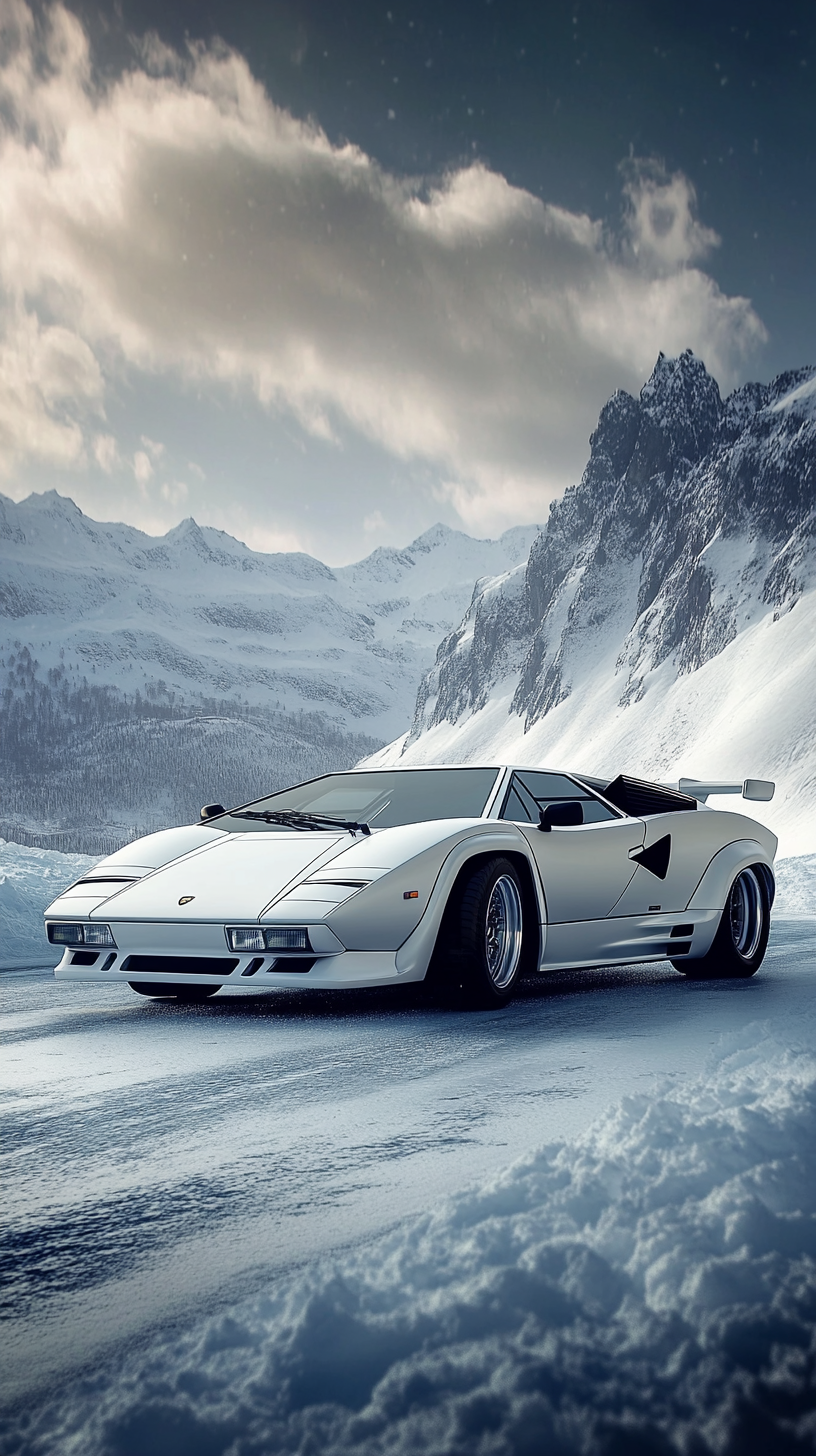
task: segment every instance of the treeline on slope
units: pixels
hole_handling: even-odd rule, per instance
[[[381,745],[366,735],[346,733],[323,713],[283,713],[226,700],[204,698],[193,704],[182,702],[155,684],[146,696],[69,680],[57,668],[41,679],[35,659],[20,653],[0,693],[0,838],[23,844],[89,854],[107,854],[145,832],[196,819],[203,802],[236,804],[303,779],[350,766]]]

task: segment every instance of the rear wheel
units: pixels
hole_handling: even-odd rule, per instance
[[[514,865],[505,857],[495,857],[474,867],[460,885],[446,912],[446,921],[437,954],[438,979],[444,991],[460,1005],[483,1009],[500,1008],[510,1000],[520,973],[524,932],[523,900],[521,886]]]
[[[702,979],[751,977],[759,969],[766,951],[770,927],[770,899],[765,872],[762,866],[748,867],[737,876],[731,887],[714,940],[707,954],[696,960],[678,960],[671,963],[690,978]]]
[[[217,986],[180,986],[173,983],[154,983],[136,982],[128,984],[133,991],[141,995],[154,998],[171,998],[183,1003],[200,1003],[212,998],[221,987]]]

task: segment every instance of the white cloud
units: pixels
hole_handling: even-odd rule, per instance
[[[163,482],[160,491],[161,499],[171,505],[181,505],[188,499],[189,491],[187,484],[182,481]]]
[[[622,169],[626,177],[624,192],[628,205],[626,232],[634,256],[640,263],[660,276],[670,275],[703,258],[722,241],[715,231],[702,225],[696,215],[696,192],[690,181],[682,173],[668,174],[660,163],[641,160],[632,161]]]
[[[153,462],[157,462],[162,459],[165,454],[165,444],[155,441],[143,434],[141,437],[141,442]]]
[[[133,469],[136,480],[140,486],[146,486],[153,474],[153,467],[149,457],[144,451],[137,451],[134,456],[133,463]]]
[[[58,325],[43,326],[33,313],[13,307],[0,314],[0,470],[9,470],[32,460],[63,468],[79,464],[84,456],[83,433],[80,422],[89,412],[101,413],[104,379],[90,346],[72,330]]]
[[[94,77],[86,34],[77,18],[57,5],[36,25],[27,6],[16,0],[4,10],[0,151],[0,285],[8,307],[0,372],[0,450],[4,463],[36,458],[75,464],[83,458],[83,409],[103,406],[102,376],[121,368],[246,391],[331,447],[351,428],[403,461],[429,461],[466,524],[484,530],[540,515],[543,503],[580,472],[598,408],[617,386],[638,389],[660,349],[672,354],[690,345],[728,385],[765,331],[746,299],[726,297],[698,264],[717,238],[696,219],[693,188],[686,178],[635,165],[625,179],[627,215],[623,237],[610,236],[599,221],[542,202],[476,161],[431,185],[390,175],[354,145],[333,146],[315,121],[301,122],[274,105],[243,59],[222,47],[193,46],[182,56],[148,36],[134,69],[108,83]],[[41,332],[42,354],[27,352],[25,328]]]
[[[110,474],[117,467],[121,464],[119,452],[116,440],[111,434],[96,435],[93,444],[93,455],[98,465],[106,474]]]

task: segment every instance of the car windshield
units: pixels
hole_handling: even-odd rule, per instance
[[[375,829],[447,818],[473,818],[481,816],[499,772],[497,768],[444,768],[440,769],[392,770],[332,774],[265,797],[210,821],[216,828],[242,832],[250,830],[282,832],[288,829],[325,829],[335,819],[339,826],[365,824]],[[317,821],[310,825],[304,821],[305,815],[314,815]]]

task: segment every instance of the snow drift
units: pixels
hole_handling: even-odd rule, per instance
[[[791,1036],[783,1047],[755,1030],[718,1051],[702,1079],[630,1096],[574,1142],[545,1146],[484,1186],[474,1188],[368,1246],[299,1273],[266,1293],[154,1343],[115,1368],[91,1373],[37,1412],[6,1418],[0,1452],[28,1456],[81,1451],[84,1456],[138,1456],[147,1451],[185,1456],[261,1456],[268,1452],[520,1456],[524,1453],[719,1456],[812,1451],[816,1434],[816,1184],[811,1173],[816,1134],[816,1056]]]
[[[62,889],[80,877],[94,861],[88,856],[66,854],[46,849],[26,847],[0,840],[0,923],[2,927],[0,938],[0,968],[12,968],[24,965],[53,963],[53,952],[45,937],[43,911]]]

